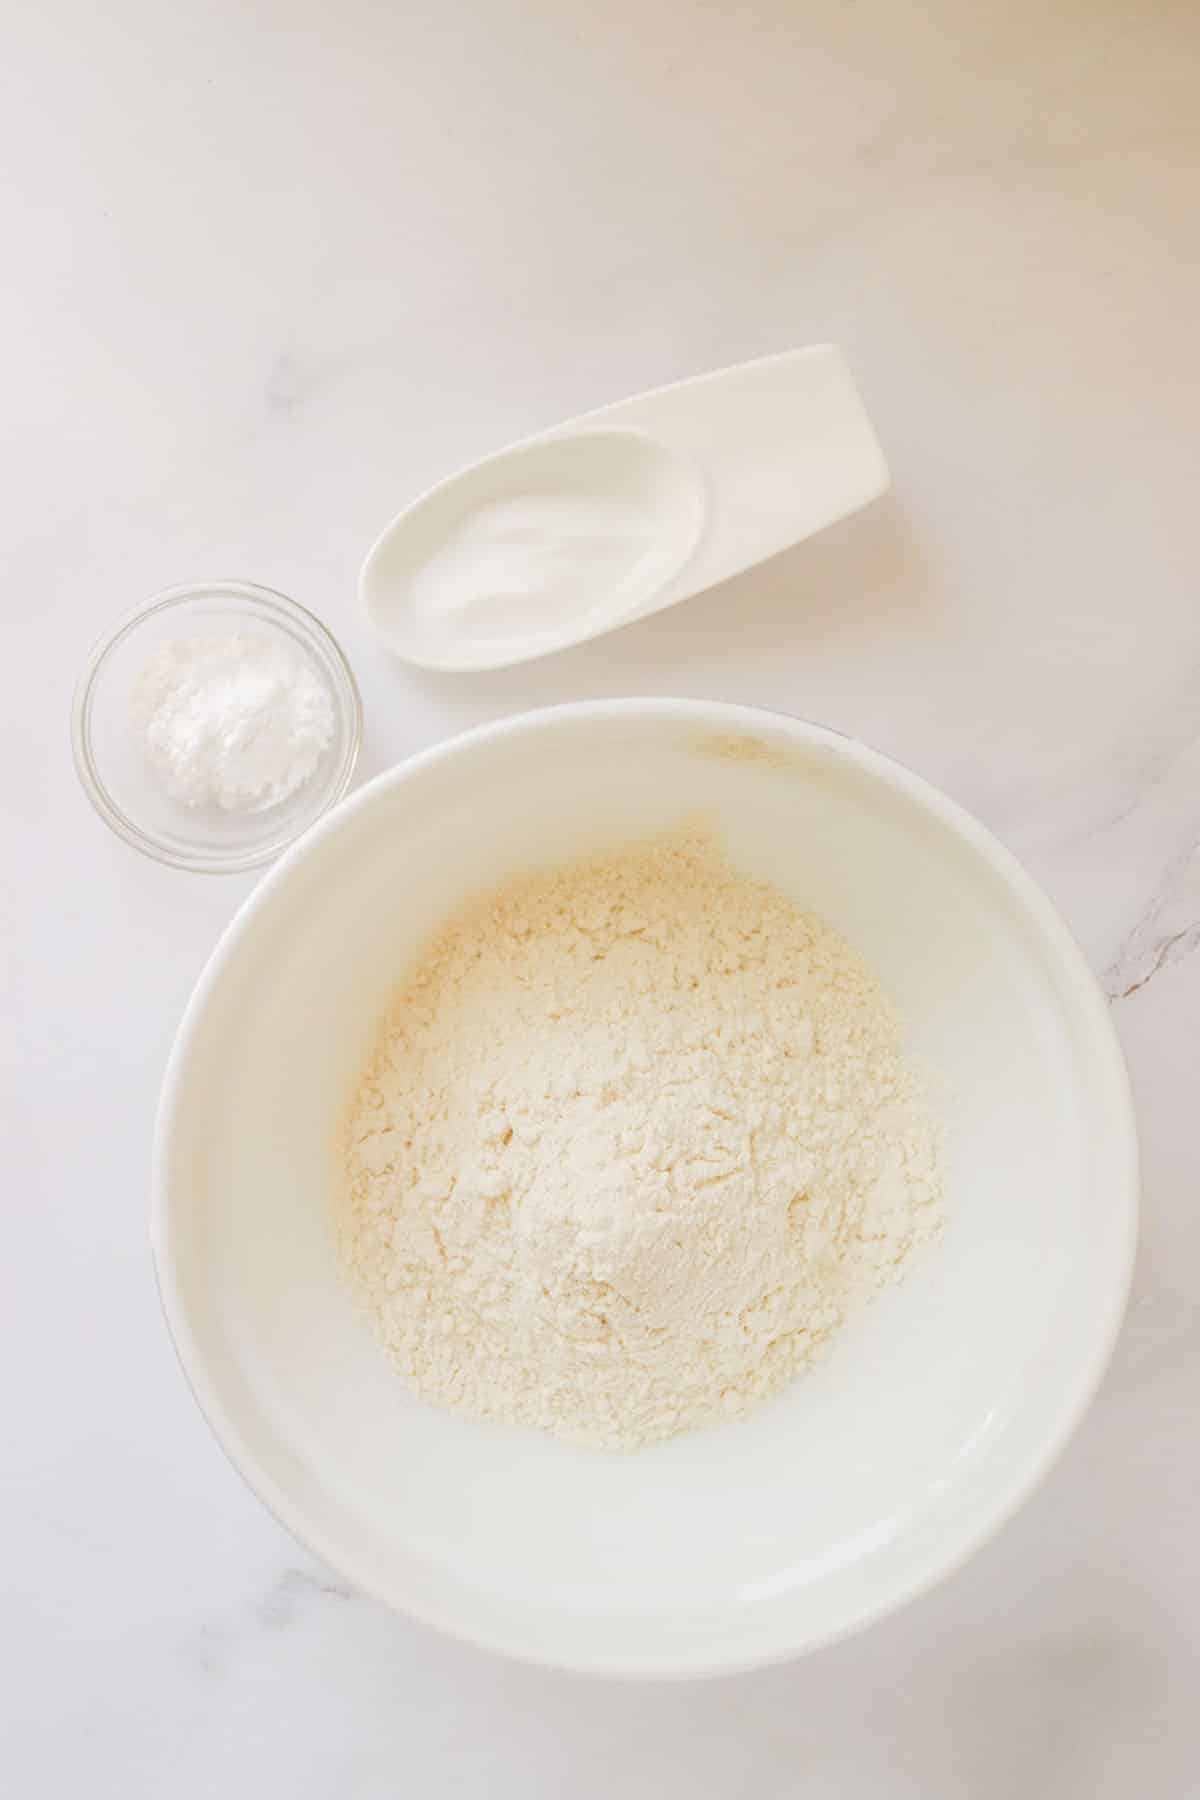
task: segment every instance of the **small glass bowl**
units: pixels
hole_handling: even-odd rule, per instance
[[[121,621],[93,651],[75,691],[72,718],[73,753],[81,784],[98,813],[122,840],[164,864],[195,871],[232,873],[269,862],[344,795],[352,778],[360,744],[362,715],[359,691],[343,652],[326,628],[300,604],[267,589],[235,580],[177,586],[157,595]],[[130,710],[132,687],[154,652],[175,639],[235,634],[285,642],[302,656],[329,692],[335,719],[333,738],[312,776],[281,800],[249,812],[224,812],[214,807],[191,809],[172,799],[161,787],[135,739]]]

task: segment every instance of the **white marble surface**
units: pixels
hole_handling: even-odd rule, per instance
[[[177,0],[10,8],[4,61],[3,548],[9,653],[0,765],[11,862],[2,890],[5,1199],[0,1782],[11,1795],[349,1800],[412,1795],[948,1800],[1181,1800],[1199,1787],[1200,1236],[1195,1120],[1200,1041],[1200,610],[1197,589],[1200,17],[1192,0],[981,0],[746,0],[413,0]],[[834,723],[895,753],[976,810],[1045,882],[1108,983],[1139,1096],[1147,1194],[1135,1302],[1109,1378],[1084,1427],[1039,1494],[993,1544],[940,1590],[865,1636],[791,1667],[696,1687],[634,1687],[547,1676],[458,1647],[352,1596],[293,1546],[228,1468],[186,1392],[159,1315],[145,1233],[147,1149],[159,1070],[189,984],[248,883],[158,870],[110,839],[77,792],[66,745],[68,695],[86,646],[114,615],[160,585],[229,572],[282,588],[317,609],[346,641],[366,690],[369,771],[472,722],[561,697],[663,691],[777,704]],[[830,335],[844,344],[891,457],[895,493],[867,513],[718,593],[574,653],[491,678],[418,678],[379,658],[352,610],[356,564],[378,526],[428,479],[519,434],[650,384]]]

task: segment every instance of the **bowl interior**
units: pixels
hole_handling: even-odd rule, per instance
[[[494,669],[580,641],[626,617],[660,593],[692,556],[707,520],[706,487],[698,469],[639,430],[597,428],[556,435],[501,452],[448,479],[409,507],[383,534],[366,559],[360,582],[367,615],[390,650],[419,665],[444,670]]]
[[[168,1077],[158,1150],[156,1244],[169,1317],[199,1397],[232,1454],[285,1523],[361,1586],[444,1627],[533,1658],[596,1669],[675,1672],[752,1664],[826,1639],[884,1611],[962,1557],[1027,1491],[1091,1394],[1119,1316],[1131,1252],[1134,1177],[1123,1069],[1093,984],[1051,911],[985,834],[901,770],[825,731],[736,709],[663,701],[562,709],[476,734],[380,779],[333,816],[264,883],[216,955],[192,1004]],[[943,1241],[844,1334],[822,1366],[752,1417],[625,1457],[586,1453],[528,1433],[466,1422],[410,1399],[356,1316],[337,1276],[329,1225],[332,1136],[390,987],[424,937],[465,894],[515,872],[699,815],[715,821],[736,863],[832,921],[872,961],[911,1023],[913,1049],[939,1069],[950,1136],[949,1224]]]

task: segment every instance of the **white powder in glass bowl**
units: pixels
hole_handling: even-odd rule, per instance
[[[334,702],[323,680],[297,648],[259,636],[240,635],[182,637],[161,646],[142,669],[133,686],[130,705],[134,732],[145,757],[169,798],[190,809],[212,806],[223,812],[252,812],[284,800],[312,777],[334,736]]]

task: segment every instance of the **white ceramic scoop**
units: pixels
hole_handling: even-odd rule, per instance
[[[390,523],[365,559],[359,584],[367,615],[388,649],[412,664],[446,671],[497,669],[567,647],[681,601],[822,529],[876,497],[888,486],[887,465],[843,358],[835,346],[825,345],[777,355],[652,391],[593,412],[476,463],[423,495]]]

